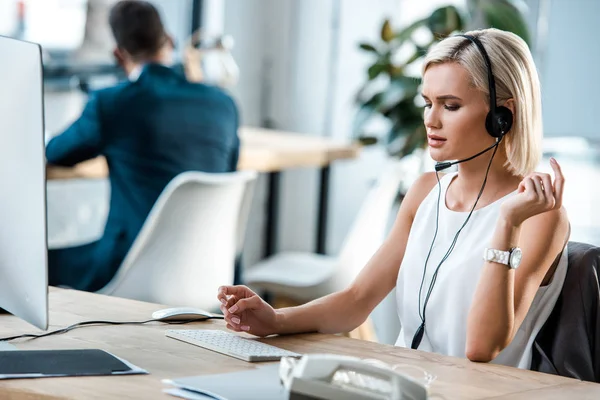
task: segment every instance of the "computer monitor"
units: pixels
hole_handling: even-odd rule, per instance
[[[48,292],[46,218],[45,149],[44,140],[43,71],[40,45],[0,36],[0,265],[0,307],[45,331],[48,326]],[[0,326],[4,316],[0,315]]]

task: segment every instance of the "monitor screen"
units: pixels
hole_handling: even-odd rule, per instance
[[[0,141],[0,187],[2,191],[0,198],[0,307],[42,329],[48,329],[48,305],[46,217],[45,161],[42,66],[40,45],[4,37],[0,37]]]

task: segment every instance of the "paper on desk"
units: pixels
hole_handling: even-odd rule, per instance
[[[191,399],[244,400],[253,400],[257,399],[266,400],[284,400],[288,399],[287,392],[280,382],[279,375],[279,364],[273,364],[254,369],[235,372],[180,378],[169,380],[163,380],[163,383],[175,386],[178,394],[168,393],[180,397],[187,399]],[[192,394],[203,395],[207,397],[184,397],[178,395],[184,395],[191,396]]]
[[[5,341],[0,341],[0,351],[10,351],[17,350],[17,348],[13,345]]]
[[[164,389],[163,392],[172,396],[182,398],[188,400],[227,400],[220,397],[216,397],[203,394],[197,392],[189,391],[185,389],[175,388],[170,389]]]
[[[36,378],[61,377],[70,376],[74,375],[56,374],[48,374],[48,375],[36,373],[31,373],[29,374],[0,374],[0,380],[11,379]],[[119,360],[129,367],[131,369],[128,371],[115,371],[110,375],[121,375],[144,374],[148,374],[147,371],[109,352],[105,352]]]

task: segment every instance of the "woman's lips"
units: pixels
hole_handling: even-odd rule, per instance
[[[428,135],[427,140],[428,138],[428,145],[431,147],[440,147],[445,143],[446,139],[440,136],[434,135]]]

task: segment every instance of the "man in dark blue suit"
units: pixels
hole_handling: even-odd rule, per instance
[[[128,82],[93,93],[79,119],[62,134],[52,139],[47,145],[46,154],[49,164],[69,166],[100,155],[105,155],[109,167],[111,191],[110,209],[103,236],[99,241],[82,246],[49,251],[49,285],[62,285],[81,290],[96,291],[108,283],[118,269],[160,193],[175,176],[185,171],[193,170],[216,173],[236,170],[239,152],[238,113],[234,101],[220,89],[206,85],[189,83],[184,77],[167,66],[172,62],[173,42],[165,31],[158,12],[151,4],[143,1],[121,1],[111,9],[110,24],[117,46],[114,55],[129,77]]]

